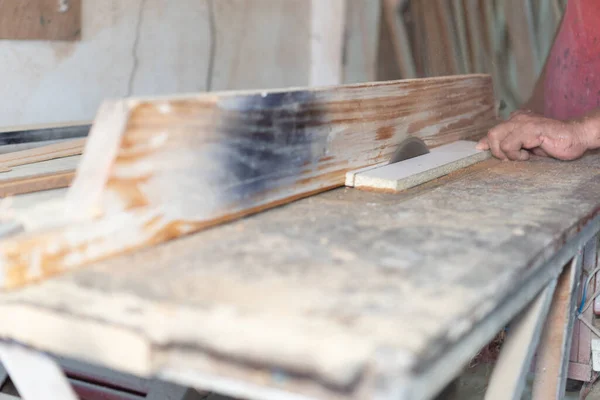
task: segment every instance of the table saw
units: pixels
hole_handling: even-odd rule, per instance
[[[538,398],[560,398],[569,370],[581,380],[592,380],[591,340],[593,333],[597,236],[600,229],[599,153],[592,153],[572,163],[542,158],[523,163],[487,160],[398,193],[365,191],[352,188],[321,190],[294,201],[266,209],[172,240],[163,237],[153,244],[54,272],[51,279],[24,282],[0,294],[0,310],[4,319],[0,335],[7,340],[0,348],[0,360],[28,359],[33,366],[51,362],[46,353],[149,378],[154,378],[241,398],[264,399],[345,399],[349,398],[430,399],[436,396],[498,332],[508,326],[508,337],[485,398],[519,398],[537,347]],[[67,191],[59,190],[14,196],[12,208],[26,211],[41,201],[62,201]],[[572,351],[571,337],[589,337]],[[334,176],[343,181],[346,170]]]

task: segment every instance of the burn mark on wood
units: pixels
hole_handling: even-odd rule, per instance
[[[222,162],[222,167],[231,172],[239,184],[235,186],[236,196],[240,198],[269,190],[281,185],[281,181],[300,175],[303,167],[316,161],[321,154],[313,152],[313,148],[325,147],[324,136],[315,134],[316,127],[325,123],[325,113],[317,104],[317,109],[310,112],[298,112],[305,104],[315,104],[314,95],[308,91],[284,92],[249,95],[232,101],[224,100],[218,105],[230,113],[238,113],[246,117],[241,119],[231,118],[222,118],[218,125],[220,135],[219,142],[225,149],[226,158]],[[251,125],[247,123],[246,119],[252,119]]]

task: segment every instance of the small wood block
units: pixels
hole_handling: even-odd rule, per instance
[[[364,171],[355,171],[353,179],[353,186],[360,189],[379,190],[397,192],[416,186],[492,157],[489,151],[476,150],[476,142],[470,141],[458,141],[434,149],[428,154],[385,166]],[[347,183],[352,181],[347,174]]]
[[[79,40],[81,33],[81,0],[0,0],[0,39],[19,40],[46,40],[69,41]]]

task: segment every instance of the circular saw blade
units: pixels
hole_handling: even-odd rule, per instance
[[[429,153],[429,150],[425,144],[421,139],[414,137],[410,137],[402,142],[390,160],[390,164],[402,161]]]

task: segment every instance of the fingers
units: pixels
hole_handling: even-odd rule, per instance
[[[502,150],[500,145],[504,140],[508,136],[512,133],[515,128],[515,123],[512,119],[508,121],[498,125],[490,130],[487,137],[490,150],[495,157],[503,160],[508,159],[506,155]]]
[[[541,135],[538,130],[528,124],[524,124],[517,129],[516,129],[502,141],[500,145],[501,149],[508,159],[518,161],[528,160],[530,156],[528,149],[536,148],[542,145],[543,140]]]
[[[537,147],[530,150],[537,156],[544,157],[549,157],[548,153],[540,147]]]
[[[484,137],[484,138],[480,140],[476,146],[476,149],[481,150],[489,150],[490,148],[489,141],[487,137]]]

